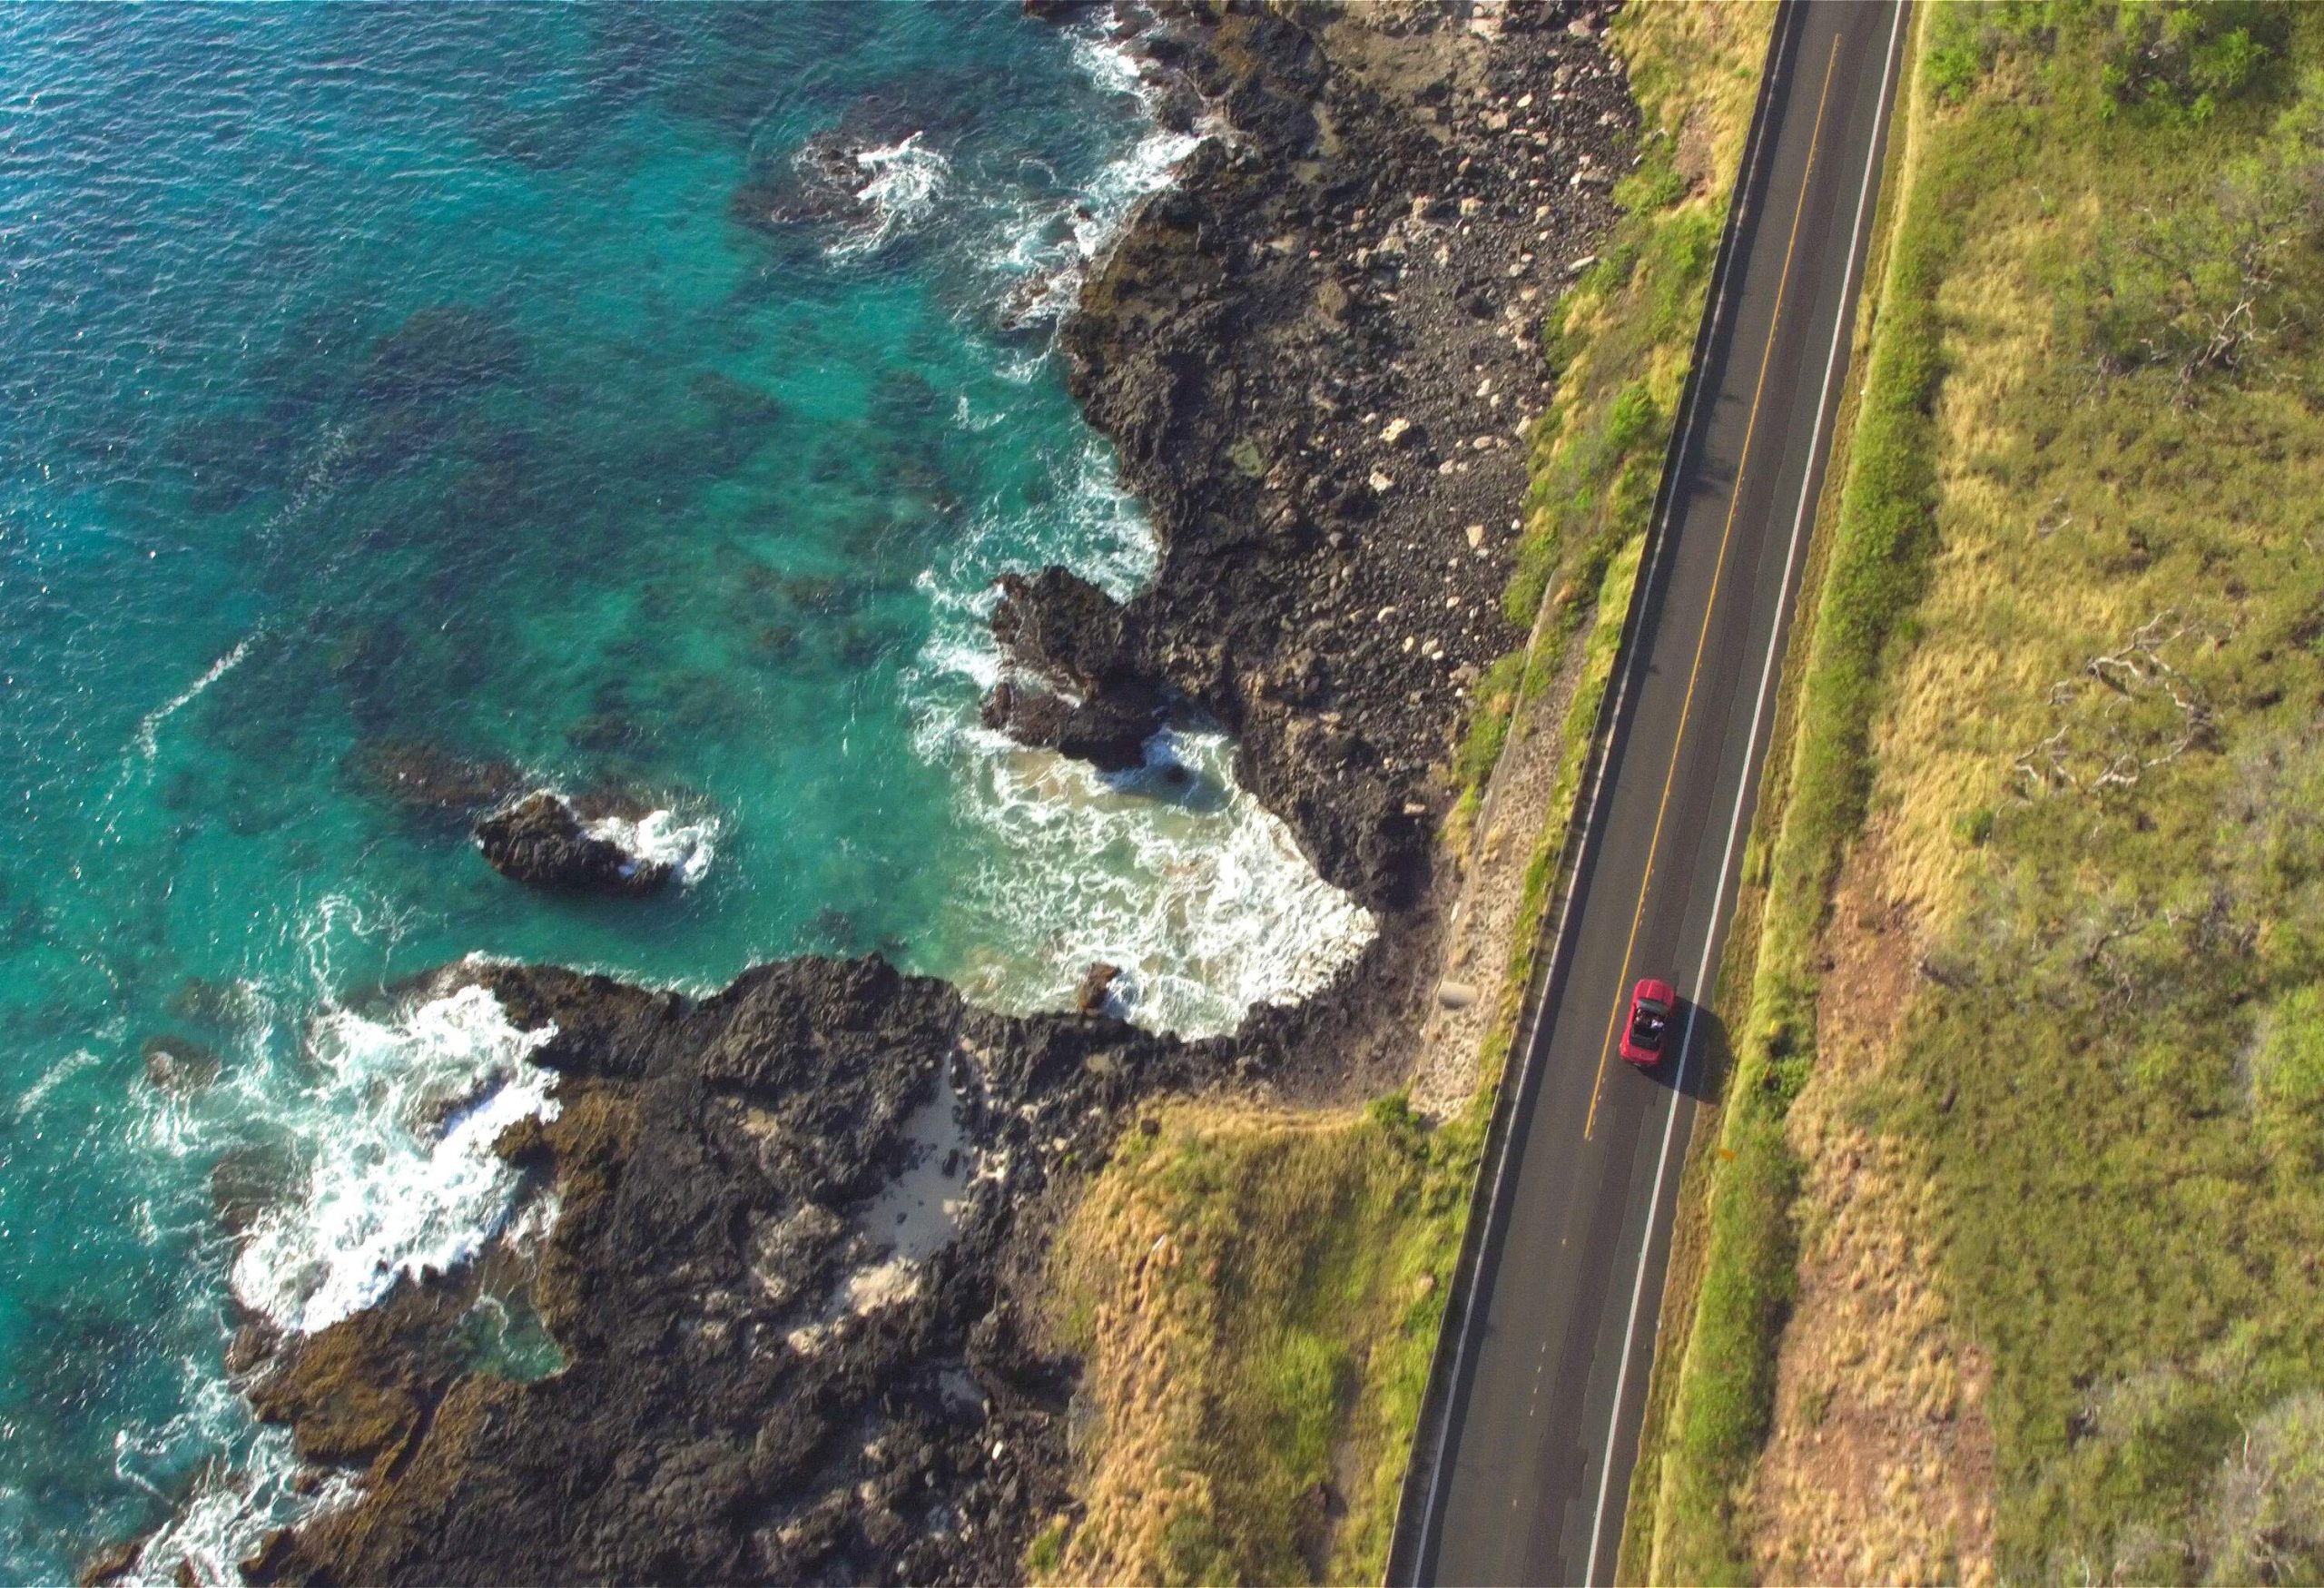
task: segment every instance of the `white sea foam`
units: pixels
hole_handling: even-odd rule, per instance
[[[52,1066],[17,1098],[15,1109],[15,1119],[21,1122],[39,1110],[54,1090],[72,1076],[97,1063],[96,1055],[85,1050],[76,1050]]]
[[[686,823],[670,809],[658,809],[635,821],[618,816],[599,819],[584,826],[587,835],[615,843],[639,863],[670,866],[682,886],[692,886],[705,874],[714,856],[715,821],[706,819]]]
[[[895,235],[914,231],[934,213],[948,183],[951,163],[944,153],[925,144],[921,132],[915,132],[896,144],[861,151],[854,158],[867,178],[854,196],[872,212],[868,223],[825,251],[835,258],[876,252]]]
[[[1129,1016],[1142,1024],[1201,1036],[1230,1031],[1254,1003],[1297,1001],[1321,990],[1377,930],[1371,913],[1314,873],[1285,824],[1232,780],[1232,744],[1221,732],[1169,731],[1157,736],[1142,770],[1113,777],[1059,755],[990,741],[968,770],[978,792],[970,807],[999,851],[973,879],[963,902],[996,936],[1007,932],[1034,952],[992,957],[965,978],[980,999],[1005,1008],[1055,1008],[1069,1004],[1088,965],[1100,960],[1123,970],[1116,987]]]
[[[398,912],[336,892],[285,916],[284,941],[295,946],[310,984],[296,989],[236,983],[237,1058],[212,1086],[182,1095],[141,1087],[140,1144],[147,1151],[204,1160],[230,1149],[287,1148],[296,1167],[280,1204],[262,1212],[239,1247],[229,1277],[237,1297],[291,1331],[317,1330],[380,1299],[398,1276],[455,1266],[497,1237],[522,1248],[538,1243],[556,1223],[556,1199],[547,1192],[517,1205],[518,1177],[491,1150],[497,1135],[518,1118],[555,1118],[551,1074],[530,1060],[554,1030],[517,1031],[491,993],[475,986],[374,1015],[351,1012],[332,1001],[346,961],[373,966],[409,926]],[[183,1409],[165,1425],[128,1425],[116,1434],[116,1467],[125,1480],[176,1501],[172,1519],[145,1541],[131,1575],[141,1583],[239,1583],[239,1567],[271,1534],[358,1498],[353,1477],[333,1473],[319,1485],[298,1458],[288,1429],[254,1423],[239,1386],[205,1357],[186,1360]],[[203,1453],[217,1453],[182,1494],[172,1478]],[[212,1229],[204,1198],[199,1231]],[[301,1015],[320,994],[322,1013]]]
[[[133,739],[138,753],[145,761],[152,762],[158,753],[158,734],[163,724],[246,659],[254,636],[246,636],[218,659],[182,691],[149,714],[141,722]]]
[[[1211,133],[1208,129],[1183,133],[1153,124],[1133,145],[1100,168],[1082,192],[1062,202],[1020,206],[990,259],[991,267],[1016,283],[1010,296],[1009,317],[1020,325],[1057,321],[1075,303],[1088,266],[1112,244],[1140,200],[1167,185],[1180,163]],[[1098,87],[1133,96],[1150,112],[1158,95],[1135,51],[1112,34],[1078,31],[1070,35],[1072,60]]]
[[[207,1465],[165,1524],[144,1540],[127,1580],[157,1588],[188,1580],[204,1584],[241,1583],[240,1563],[256,1553],[270,1534],[352,1503],[361,1493],[354,1475],[335,1471],[318,1485],[298,1457],[289,1428],[252,1425],[238,1388],[198,1364],[189,1362],[189,1409],[145,1438],[116,1434],[115,1470],[125,1479],[159,1494],[160,1491],[140,1470],[144,1461],[166,1456],[171,1447],[190,1442],[197,1448],[241,1447],[239,1461]]]
[[[1086,201],[1090,216],[1076,232],[1084,257],[1093,257],[1110,242],[1138,201],[1167,185],[1179,163],[1211,134],[1216,123],[1207,122],[1194,132],[1179,133],[1154,124],[1132,148],[1102,168],[1091,183]],[[1110,33],[1078,32],[1071,36],[1073,61],[1098,86],[1133,96],[1151,117],[1160,99],[1157,88],[1148,77],[1143,58],[1123,40]]]
[[[301,1195],[261,1215],[234,1261],[231,1280],[236,1295],[287,1329],[312,1333],[380,1300],[399,1275],[447,1270],[475,1255],[507,1221],[518,1176],[492,1149],[500,1133],[521,1118],[555,1119],[554,1075],[529,1061],[554,1028],[519,1031],[489,991],[471,986],[379,1020],[337,1009],[315,1021],[308,1045],[317,1072],[306,1096],[288,1100],[278,1124],[301,1146],[309,1165]]]
[[[1040,526],[979,517],[950,562],[922,577],[936,609],[931,636],[905,681],[916,714],[915,749],[931,762],[954,769],[963,814],[989,856],[954,901],[947,936],[982,946],[956,976],[974,997],[999,1009],[1025,1011],[1068,1006],[1093,961],[1120,966],[1122,1000],[1133,1020],[1196,1036],[1231,1031],[1252,1003],[1295,1001],[1319,991],[1377,930],[1371,914],[1315,874],[1284,824],[1233,781],[1231,742],[1220,732],[1171,732],[1157,736],[1144,769],[1113,777],[1056,753],[1025,748],[980,725],[977,704],[1006,667],[989,629],[993,579],[1007,563],[996,547],[1030,543],[1123,599],[1151,577],[1157,550],[1137,502],[1121,490],[1108,453],[1094,441],[1068,468]]]

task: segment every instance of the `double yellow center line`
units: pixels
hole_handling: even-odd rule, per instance
[[[1630,968],[1651,881],[1728,557],[1728,551],[1750,459],[1757,421],[1787,299],[1798,232],[1817,159],[1830,88],[1842,40],[1836,34],[1812,128],[1810,145],[1788,237],[1768,331],[1737,467],[1703,622],[1682,703],[1681,713],[1652,833],[1615,997],[1610,1012],[1585,1126],[1584,1140],[1591,1139],[1618,1029],[1630,995]]]

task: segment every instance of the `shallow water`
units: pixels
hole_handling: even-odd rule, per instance
[[[512,1117],[552,1107],[525,1038],[481,995],[416,1004],[380,987],[472,952],[585,965],[697,989],[783,953],[881,952],[1005,1009],[1062,1006],[1094,958],[1121,964],[1136,1017],[1187,1031],[1225,1030],[1249,1002],[1311,991],[1364,939],[1369,921],[1309,872],[1282,828],[1234,786],[1217,735],[1178,735],[1144,773],[1110,781],[986,734],[974,705],[999,665],[981,626],[996,572],[1061,560],[1122,594],[1151,573],[1151,539],[1064,390],[1047,340],[1078,261],[1185,149],[1146,121],[1129,69],[1097,38],[1022,21],[1014,6],[368,7],[0,10],[0,787],[12,820],[0,887],[0,1579],[45,1579],[193,1504],[146,1564],[217,1572],[294,1502],[282,1436],[253,1428],[222,1366],[232,1300],[308,1328],[370,1302],[398,1273],[458,1259],[511,1216],[488,1140]],[[648,902],[547,900],[494,876],[457,824],[400,807],[364,769],[408,747],[520,767],[528,784],[626,789],[667,812],[638,836],[690,876]],[[772,233],[737,222],[729,199],[844,118],[884,130],[861,163],[865,212],[848,222]],[[521,1321],[493,1323],[490,1351],[549,1361]]]

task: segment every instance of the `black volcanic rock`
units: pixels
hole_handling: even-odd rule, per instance
[[[556,1376],[519,1385],[475,1367],[457,1345],[485,1280],[476,1270],[400,1287],[381,1305],[282,1348],[253,1394],[262,1415],[290,1424],[303,1455],[363,1475],[366,1500],[276,1539],[250,1572],[265,1583],[862,1582],[987,1583],[1014,1580],[1028,1523],[1065,1502],[1066,1368],[1029,1345],[998,1258],[1017,1218],[1067,1153],[1101,1151],[1134,1095],[1219,1064],[1226,1051],[1069,1014],[1014,1020],[973,1010],[943,982],[902,975],[881,962],[801,959],[761,967],[700,1003],[565,971],[459,967],[443,981],[482,981],[523,1027],[556,1024],[539,1058],[561,1075],[557,1118],[508,1132],[501,1149],[556,1187],[561,1210],[536,1265],[489,1277],[527,1293],[566,1358]],[[957,1151],[987,1166],[961,1194],[951,1241],[867,1305],[862,1277],[885,1260],[888,1234],[869,1220],[867,1201],[915,1160],[914,1135],[946,1098]]]
[[[1114,995],[1114,989],[1123,973],[1119,967],[1107,962],[1097,962],[1090,965],[1078,991],[1077,1011],[1086,1016],[1099,1016],[1109,1011]]]
[[[1091,715],[1119,702],[1133,720],[1163,702],[1216,720],[1238,739],[1237,778],[1289,824],[1318,873],[1377,911],[1407,908],[1425,893],[1443,786],[1432,773],[1449,755],[1469,684],[1525,636],[1500,610],[1527,481],[1521,422],[1548,407],[1552,388],[1537,340],[1541,314],[1614,214],[1603,187],[1569,180],[1585,154],[1596,171],[1620,171],[1634,115],[1624,84],[1594,44],[1565,32],[1571,7],[1517,0],[1488,44],[1452,11],[1271,9],[1177,3],[1141,41],[1235,126],[1187,158],[1175,185],[1148,201],[1091,279],[1061,335],[1074,395],[1118,449],[1125,481],[1147,505],[1163,552],[1153,583],[1123,604],[1058,568],[1006,580],[992,627],[1019,665],[1068,689]],[[1048,715],[1003,713],[1063,749],[1086,744],[1121,763],[1121,733],[1073,739]]]
[[[1052,690],[1019,679],[1002,678],[986,695],[980,712],[983,725],[1028,745],[1054,748],[1073,709],[1072,703]]]
[[[1051,690],[1020,680],[1004,680],[990,693],[982,711],[985,723],[1028,745],[1051,747],[1114,773],[1141,764],[1145,745],[1162,724],[1169,706],[1166,690],[1132,661],[1124,627],[1125,610],[1096,586],[1061,567],[1050,567],[1033,577],[1009,573],[997,581],[1001,594],[991,620],[994,632],[1022,668],[1057,686]],[[1069,703],[1059,689],[1079,697]]]
[[[571,804],[556,794],[541,790],[495,810],[478,823],[474,834],[484,857],[496,870],[516,881],[547,891],[638,896],[658,890],[669,880],[673,869],[665,863],[636,856],[612,841],[589,833]]]

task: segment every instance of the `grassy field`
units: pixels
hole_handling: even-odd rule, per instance
[[[1439,1234],[1458,1213],[1474,1147],[1460,1130],[1426,1131],[1392,1099],[1360,1110],[1295,1114],[1192,1101],[1167,1108],[1124,1143],[1054,1248],[1052,1279],[1060,1341],[1086,1362],[1084,1390],[1103,1420],[1090,1434],[1084,1522],[1037,1539],[1029,1563],[1052,1582],[1356,1582],[1379,1576],[1409,1428],[1423,1386],[1427,1356],[1398,1348],[1405,1339],[1429,1337],[1442,1308]]]
[[[1772,22],[1773,5],[1662,0],[1620,13],[1612,30],[1649,128],[1640,165],[1616,191],[1627,212],[1603,258],[1552,311],[1543,345],[1561,373],[1556,403],[1535,428],[1524,537],[1508,607],[1536,642],[1494,668],[1448,774],[1462,794],[1447,844],[1456,853],[1516,715],[1541,705],[1579,640],[1578,683],[1559,720],[1558,776],[1533,853],[1504,1004],[1478,1059],[1484,1083],[1462,1114],[1430,1127],[1393,1097],[1351,1111],[1303,1112],[1196,1100],[1169,1107],[1125,1141],[1084,1194],[1055,1248],[1050,1330],[1083,1360],[1091,1419],[1078,1444],[1078,1509],[1039,1532],[1028,1552],[1028,1573],[1042,1583],[1378,1581],[1493,1100],[1625,620],[1651,506]]]
[[[1889,1575],[2284,1582],[2324,1575],[2324,757],[2314,727],[2324,701],[2324,569],[2315,504],[2324,463],[2324,360],[2310,330],[2324,278],[2324,11],[2279,6],[2014,3],[1940,7],[1925,19],[1912,172],[1810,650],[1762,939],[1711,1198],[1709,1253],[1664,1452],[1652,1574],[1672,1582],[1817,1574],[1810,1563],[1886,1559]],[[1975,1448],[1984,1494],[1880,1556],[1857,1552],[1914,1503],[1904,1492],[1802,1509],[1758,1465],[1801,1472],[1822,1445],[1858,1469]],[[1831,1350],[1846,1274],[1876,1292],[1925,1294],[1930,1354]]]

